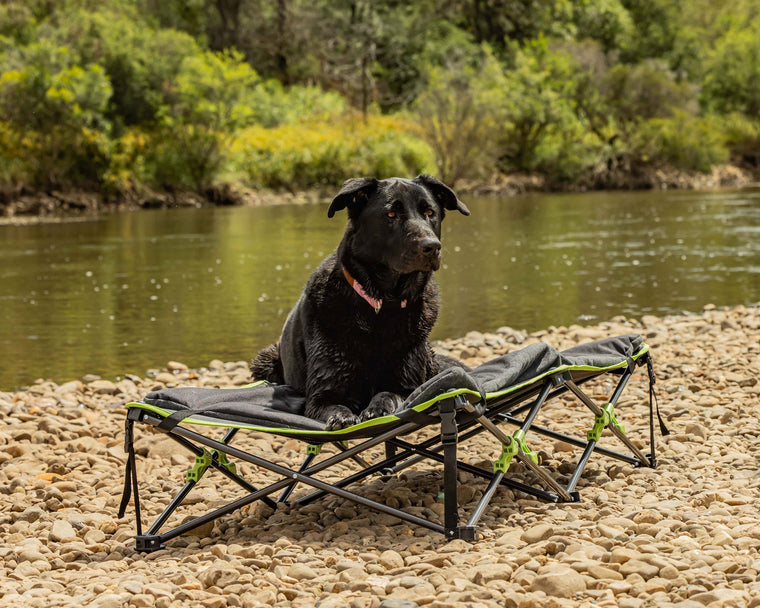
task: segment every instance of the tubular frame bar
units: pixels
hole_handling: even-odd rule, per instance
[[[507,478],[502,478],[500,482],[503,486],[523,492],[551,502],[557,502],[559,498],[557,495]],[[426,458],[441,463],[445,461],[439,450],[430,450],[409,444],[400,440],[394,440],[395,444],[403,448],[408,452],[418,454],[422,459]],[[462,461],[458,461],[458,466],[461,470],[488,480],[493,479],[494,475],[486,470]]]
[[[547,437],[563,441],[576,447],[585,448],[589,443],[576,438],[535,424],[531,428],[532,431]],[[639,460],[630,456],[599,446],[595,444],[593,450],[599,453],[625,462],[632,465],[636,465],[640,464]],[[497,418],[520,427],[522,421],[507,414],[499,414]]]
[[[239,475],[231,471],[220,464],[217,458],[212,457],[210,466],[236,483],[245,490],[252,493],[258,491],[256,487],[252,485]],[[200,456],[204,450],[182,437],[171,433],[167,433],[169,437],[190,451]],[[239,429],[230,429],[230,432],[226,434],[222,441],[225,445],[229,445],[229,440],[237,433],[231,433],[231,431],[236,431]],[[267,497],[261,500],[271,508],[276,508],[276,503]]]

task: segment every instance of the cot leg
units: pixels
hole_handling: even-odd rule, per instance
[[[464,401],[463,397],[459,396],[452,399],[443,400],[439,405],[439,411],[441,423],[441,441],[443,452],[444,469],[443,473],[444,497],[444,533],[447,539],[459,538],[469,541],[475,541],[475,525],[459,526],[458,499],[457,490],[458,482],[457,478],[458,466],[457,454],[458,432],[456,421],[456,410]]]

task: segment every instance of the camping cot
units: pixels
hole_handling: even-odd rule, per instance
[[[662,433],[667,434],[654,394],[655,377],[650,349],[640,335],[630,334],[587,343],[559,352],[546,343],[535,343],[482,364],[470,371],[457,367],[446,369],[416,389],[393,414],[365,421],[343,429],[328,431],[323,423],[302,416],[305,398],[288,386],[259,382],[240,388],[171,388],[151,392],[141,401],[128,403],[125,429],[126,473],[119,517],[123,517],[132,496],[136,515],[135,549],[146,553],[160,549],[170,540],[259,500],[273,509],[281,502],[297,508],[331,494],[442,534],[448,539],[475,540],[477,525],[500,486],[551,502],[580,501],[577,485],[592,454],[599,454],[638,467],[655,467],[655,413]],[[147,530],[143,532],[137,460],[134,444],[137,425],[164,433],[194,457],[194,464],[179,481],[178,492]],[[364,496],[361,481],[373,476],[389,476],[427,461],[439,464],[444,515],[425,516]],[[242,496],[168,529],[161,531],[209,469],[242,488]],[[640,367],[646,367],[649,384],[649,450],[644,453],[645,438],[631,439],[619,419],[616,407],[630,379]],[[238,434],[253,431],[302,441],[305,454],[300,467],[289,467],[233,445]],[[571,472],[565,475],[542,464],[529,439],[538,434],[581,451]],[[545,404],[565,393],[573,398],[573,406],[588,414],[585,435],[537,417]],[[482,432],[494,440],[496,448],[492,466],[486,468],[461,460],[461,445]],[[458,505],[458,470],[484,480],[482,494],[474,505]],[[277,480],[257,488],[238,471],[236,460],[273,474]],[[610,395],[600,403],[583,390],[584,384],[601,377],[613,379]],[[323,478],[338,465],[350,461],[356,470],[336,481]],[[518,462],[530,479],[514,479],[509,470]],[[336,447],[333,456],[321,452],[324,445]],[[384,449],[374,450],[371,463],[366,453],[377,446]],[[309,491],[293,493],[299,486]]]

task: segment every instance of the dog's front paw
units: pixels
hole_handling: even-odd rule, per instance
[[[394,412],[400,406],[403,401],[402,397],[397,394],[389,392],[382,392],[375,395],[368,406],[363,410],[360,416],[361,421],[365,421],[371,419],[388,415]]]
[[[348,411],[344,412],[335,413],[329,416],[326,422],[326,431],[332,431],[349,427],[359,423],[360,421],[359,417]]]

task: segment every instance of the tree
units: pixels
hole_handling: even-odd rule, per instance
[[[256,113],[253,94],[259,79],[258,74],[245,62],[240,54],[235,52],[206,53],[186,58],[168,97],[171,102],[161,110],[161,132],[163,137],[154,159],[157,166],[156,177],[168,184],[180,180],[183,175],[187,176],[188,185],[200,190],[210,186],[223,161],[222,147],[235,131],[253,123]],[[160,156],[165,155],[166,162]]]
[[[508,170],[530,171],[535,169],[538,161],[536,153],[545,135],[552,128],[563,129],[573,118],[570,101],[573,79],[573,66],[569,56],[562,52],[551,51],[545,40],[539,39],[516,53],[514,69],[507,71],[504,87],[505,127],[502,131],[502,166]]]
[[[479,64],[474,66],[463,60],[443,66],[433,66],[429,68],[426,88],[414,104],[414,115],[422,128],[424,136],[436,154],[438,172],[442,180],[452,185],[464,177],[472,178],[493,173],[498,152],[497,134],[502,123],[503,103],[503,94],[506,89],[505,80],[498,61],[485,49]]]
[[[703,103],[709,110],[721,113],[740,112],[754,119],[760,118],[760,18],[757,18],[746,27],[732,27],[717,41],[715,49],[708,60],[702,96]]]

